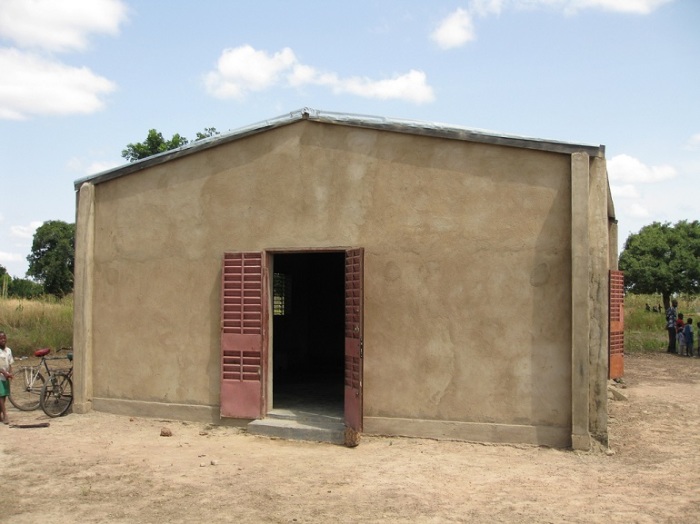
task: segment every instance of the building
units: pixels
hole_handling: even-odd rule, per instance
[[[219,422],[262,419],[279,404],[282,392],[292,385],[306,389],[309,402],[333,400],[343,407],[345,425],[357,432],[499,442],[511,442],[588,449],[594,439],[607,442],[607,383],[609,368],[609,274],[616,269],[617,229],[602,147],[510,136],[445,125],[304,109],[76,181],[77,223],[75,318],[76,413],[97,410],[126,414]]]

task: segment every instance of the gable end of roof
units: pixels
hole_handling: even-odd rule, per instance
[[[128,164],[75,180],[74,187],[76,191],[86,182],[97,184],[130,174],[198,152],[303,120],[369,129],[503,146],[566,154],[585,152],[591,156],[605,158],[605,146],[586,145],[509,135],[439,123],[324,111],[312,109],[308,107],[202,140],[195,141],[176,149],[168,151]]]

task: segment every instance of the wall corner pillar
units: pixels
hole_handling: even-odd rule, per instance
[[[606,165],[603,158],[595,157],[591,160],[589,194],[589,316],[590,320],[589,343],[590,350],[589,405],[589,433],[603,445],[608,446],[608,407],[607,390],[609,371],[609,315],[610,309],[609,270],[611,266],[611,253],[608,205],[608,185]]]
[[[589,306],[589,154],[581,152],[571,154],[571,301],[571,336],[571,430],[572,448],[576,450],[589,450],[592,444],[589,429],[589,375],[590,371],[589,354],[589,329],[590,325]]]
[[[84,183],[80,188],[77,195],[77,206],[75,252],[74,287],[73,351],[74,355],[74,397],[73,412],[80,414],[86,413],[92,410],[93,380],[92,366],[93,344],[93,295],[94,273],[94,211],[95,189],[94,185],[90,183]]]

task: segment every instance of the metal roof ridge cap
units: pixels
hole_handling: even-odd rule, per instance
[[[322,122],[384,128],[397,130],[399,128],[416,131],[427,131],[436,134],[459,134],[464,136],[458,138],[465,139],[470,138],[475,139],[480,138],[484,140],[490,138],[498,140],[512,141],[515,146],[516,143],[550,145],[575,150],[597,151],[600,156],[605,156],[605,146],[601,144],[597,145],[510,134],[478,128],[471,128],[464,126],[436,122],[358,114],[315,110],[316,115],[314,119]]]

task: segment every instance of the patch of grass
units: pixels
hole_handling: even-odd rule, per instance
[[[0,327],[7,335],[7,344],[13,351],[14,357],[30,355],[36,348],[49,347],[56,349],[62,347],[72,346],[73,334],[73,302],[72,295],[59,300],[51,297],[31,300],[9,299],[0,299]]]
[[[625,298],[625,352],[629,353],[640,352],[653,352],[666,351],[668,343],[668,335],[666,329],[666,320],[661,295],[642,295],[628,294]],[[700,318],[700,296],[692,296],[682,295],[677,297],[679,305],[678,311],[684,313],[686,318],[693,317],[696,324]],[[651,308],[661,305],[661,312],[646,311],[647,303]]]

